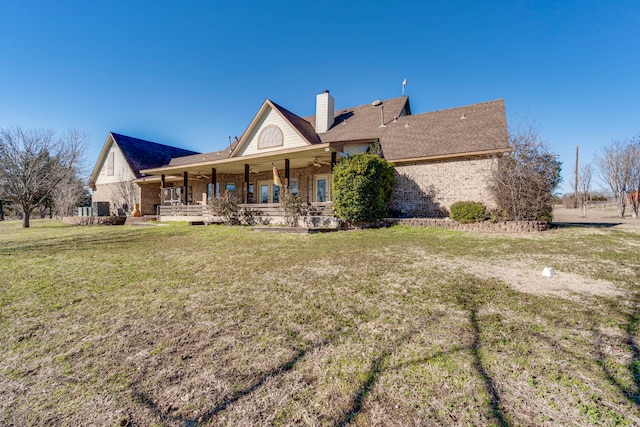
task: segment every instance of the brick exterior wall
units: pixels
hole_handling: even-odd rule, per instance
[[[147,184],[140,186],[140,207],[141,215],[156,215],[157,211],[156,207],[160,204],[160,183],[156,184]]]
[[[92,193],[92,202],[109,202],[110,214],[113,215],[118,215],[118,209],[122,209],[125,203],[127,204],[127,212],[132,213],[134,200],[140,200],[140,188],[137,184],[133,184],[131,195],[127,198],[131,200],[127,201],[124,196],[125,191],[122,183],[111,183],[109,184],[97,184],[95,189]]]
[[[458,201],[474,201],[483,203],[489,208],[495,208],[496,204],[489,190],[489,185],[492,168],[496,159],[489,157],[469,157],[457,159],[414,163],[404,163],[396,165],[396,182],[389,208],[392,216],[425,217],[442,217],[447,216],[451,205]]]

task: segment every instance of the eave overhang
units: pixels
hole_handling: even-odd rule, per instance
[[[463,158],[468,157],[482,157],[498,155],[507,153],[511,151],[511,148],[503,148],[499,149],[457,153],[453,153],[429,156],[421,157],[397,159],[388,159],[388,161],[395,164],[402,163],[414,163],[418,162],[442,160]]]
[[[217,174],[242,174],[245,170],[245,165],[250,165],[253,171],[259,172],[270,171],[272,163],[279,168],[283,168],[285,159],[289,160],[291,169],[307,167],[314,159],[329,160],[332,152],[339,153],[343,151],[345,145],[362,144],[374,142],[378,139],[365,139],[367,140],[331,142],[316,144],[308,146],[248,155],[240,157],[234,157],[223,159],[206,161],[177,166],[166,166],[152,169],[140,170],[143,175],[173,175],[180,176],[185,172],[192,174],[208,174],[214,167]]]

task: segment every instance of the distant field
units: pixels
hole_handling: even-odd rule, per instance
[[[494,425],[499,426],[640,425],[640,234],[637,229],[614,227],[568,227],[531,235],[500,235],[398,227],[317,235],[272,234],[222,226],[118,226],[72,227],[49,221],[33,221],[31,229],[21,229],[17,221],[0,224],[0,426],[127,426],[290,425],[364,426],[375,425]],[[556,270],[553,278],[540,277],[546,265]]]

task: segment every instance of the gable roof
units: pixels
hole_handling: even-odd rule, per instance
[[[169,165],[170,159],[197,154],[197,152],[157,143],[112,132],[110,132],[104,145],[101,153],[95,165],[87,185],[91,186],[95,185],[96,180],[113,142],[117,144],[126,160],[131,170],[137,178],[142,177],[141,170]]]
[[[175,157],[180,157],[189,155],[198,154],[197,152],[183,149],[123,135],[111,132],[115,141],[123,153],[126,160],[137,178],[141,178],[140,170],[167,165]]]
[[[259,124],[260,118],[264,116],[269,108],[278,113],[296,133],[297,132],[307,145],[317,144],[321,143],[320,139],[313,128],[310,123],[269,99],[266,99],[256,114],[243,134],[239,141],[234,147],[230,153],[229,157],[235,157],[249,141],[247,139],[251,137],[253,131]]]

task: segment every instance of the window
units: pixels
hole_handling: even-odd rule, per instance
[[[184,200],[184,193],[183,191],[184,187],[167,187],[163,189],[163,205],[179,205],[183,204]]]
[[[236,191],[236,184],[234,183],[226,183],[225,187],[225,191],[231,193],[235,193]]]
[[[109,176],[113,176],[114,174],[114,152],[110,152],[108,155],[107,162],[107,175]]]
[[[269,125],[264,127],[260,133],[258,139],[258,149],[268,148],[275,147],[283,145],[283,135],[281,130],[277,126],[273,125]]]
[[[299,191],[298,188],[298,179],[291,179],[289,182],[289,194],[292,196],[298,196]]]
[[[273,185],[272,188],[272,203],[279,203],[280,189],[280,187],[276,185]]]
[[[254,184],[250,183],[248,185],[248,203],[254,203]]]

